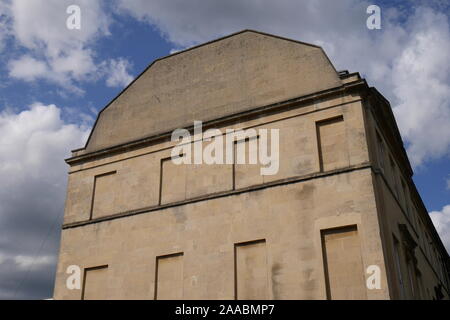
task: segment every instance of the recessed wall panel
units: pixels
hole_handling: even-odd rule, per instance
[[[105,174],[99,175],[95,177],[93,197],[92,201],[91,218],[97,218],[107,216],[117,212],[115,206],[117,194],[120,190],[119,182],[118,181],[116,172],[111,172]]]
[[[108,270],[107,266],[98,267],[85,269],[84,278],[84,282],[82,296],[82,300],[103,300],[108,298],[108,280],[107,276],[108,276],[107,272]]]
[[[350,227],[326,230],[322,231],[322,244],[325,276],[327,291],[327,295],[328,299],[336,300],[359,299],[367,299],[366,295],[365,276],[363,268],[359,235],[355,225]]]
[[[193,164],[188,166],[186,176],[186,182],[187,186],[186,191],[186,197],[189,199],[210,194],[231,190],[233,186],[232,184],[233,180],[232,164],[226,164],[226,155],[225,151],[226,147],[225,140],[225,136],[221,135],[217,135],[201,142],[202,150],[202,164]]]
[[[267,261],[266,243],[264,239],[259,241],[250,242],[235,245],[235,263],[236,299],[245,300],[249,300],[268,299],[268,284]]]
[[[237,189],[260,184],[264,183],[263,176],[261,173],[261,168],[258,151],[259,151],[259,137],[254,137],[245,140],[237,141],[234,146],[235,165],[234,169],[235,179],[235,188]],[[239,157],[238,153],[243,153],[242,158],[242,163],[239,163]],[[254,163],[251,163],[251,159],[252,158]]]
[[[173,300],[182,299],[183,295],[183,256],[182,252],[177,254],[169,255],[167,256],[157,257],[156,264],[156,269],[155,300]]]
[[[186,200],[186,172],[190,165],[182,164],[176,164],[169,158],[161,161],[161,191],[160,200],[161,204],[169,203],[179,201]]]
[[[349,166],[349,159],[347,142],[344,121],[342,117],[338,117],[328,120],[322,121],[317,123],[317,130],[319,150],[320,165],[322,171],[327,171]]]

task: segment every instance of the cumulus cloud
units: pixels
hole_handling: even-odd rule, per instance
[[[68,53],[73,49],[79,49],[99,35],[109,34],[108,28],[109,22],[107,17],[101,7],[101,1],[79,0],[75,4],[81,8],[81,29],[77,29],[71,30],[66,27],[66,22],[69,15],[66,11],[69,6],[74,4],[74,1],[68,0],[11,0],[10,4],[14,22],[13,28],[16,36],[23,45],[29,48],[36,48],[43,47],[47,52],[50,57],[56,57],[64,53]]]
[[[218,2],[203,0],[193,0],[188,2],[180,0],[168,1],[152,1],[138,0],[132,1],[118,0],[118,8],[138,19],[156,26],[169,41],[181,47],[186,47],[203,42],[247,28],[252,28],[299,39],[315,40],[316,35],[335,34],[342,38],[341,30],[351,32],[354,26],[360,25],[359,29],[365,28],[365,10],[369,4],[365,1],[351,0],[331,1],[333,0],[319,1],[314,0],[298,1],[287,0],[273,1],[250,0],[246,1],[233,0]]]
[[[448,17],[440,13],[435,12],[430,9],[419,9],[411,19],[409,36],[401,53],[394,61],[392,70],[393,84],[393,93],[396,97],[397,103],[394,109],[395,114],[403,135],[409,144],[408,149],[413,164],[420,164],[428,158],[437,158],[443,155],[449,155],[450,139],[450,66],[448,62],[448,55],[450,51],[450,30]]]
[[[74,4],[72,0],[8,0],[0,6],[0,26],[4,26],[8,32],[0,32],[0,39],[10,37],[20,46],[28,51],[22,55],[12,59],[8,64],[9,75],[17,80],[32,81],[43,79],[75,93],[82,94],[83,92],[79,84],[83,82],[97,81],[106,76],[101,67],[105,62],[118,69],[114,75],[108,75],[107,86],[122,86],[129,76],[126,72],[127,66],[122,58],[99,61],[97,53],[94,49],[97,40],[110,35],[109,28],[112,20],[103,5],[103,1],[80,0],[76,1],[76,5],[80,7],[81,17],[81,29],[67,29],[66,24],[69,14],[65,11],[69,6]]]
[[[126,59],[121,58],[117,59],[111,59],[107,64],[107,72],[106,85],[110,87],[124,87],[128,85],[133,79],[133,78],[128,72],[131,66],[131,65]]]
[[[64,122],[62,118],[62,110],[56,106],[37,103],[20,112],[6,111],[0,112],[0,298],[41,298],[51,296],[59,238],[59,227],[61,223],[65,193],[67,167],[63,159],[68,156],[71,149],[81,146],[87,137],[90,123],[78,125]]]
[[[82,24],[80,30],[71,30],[66,27],[66,21],[69,16],[66,12],[67,7],[74,2],[69,0],[36,0],[32,1],[22,0],[11,0],[7,2],[11,21],[11,27],[15,41],[35,55],[35,61],[39,60],[35,68],[30,65],[31,71],[17,70],[17,68],[24,59],[30,60],[28,56],[17,58],[9,63],[11,76],[29,81],[38,78],[42,78],[75,90],[74,80],[87,80],[95,78],[96,68],[94,61],[94,52],[87,47],[99,37],[109,34],[108,26],[110,22],[101,7],[101,1],[78,0],[77,4],[81,9]],[[43,70],[42,65],[47,65],[47,69]]]
[[[18,59],[9,62],[9,75],[14,78],[22,79],[28,81],[32,81],[39,77],[45,76],[49,70],[45,62],[40,61],[28,55],[24,55]]]
[[[447,205],[443,207],[441,211],[434,211],[430,212],[430,216],[443,242],[446,247],[448,252],[450,252],[450,205]]]
[[[120,10],[159,29],[162,35],[177,47],[187,47],[247,28],[255,29],[321,45],[338,68],[359,71],[391,101],[402,134],[407,143],[408,154],[414,166],[418,166],[431,159],[449,155],[450,143],[450,67],[446,60],[450,47],[450,38],[448,16],[438,12],[444,7],[448,9],[448,5],[440,1],[412,1],[406,6],[389,7],[382,6],[382,30],[367,30],[366,25],[368,1],[348,0],[263,1],[255,0],[244,1],[234,0],[219,2],[203,0],[184,1],[180,0],[171,1],[117,0]],[[419,5],[428,5],[434,8],[423,8]]]

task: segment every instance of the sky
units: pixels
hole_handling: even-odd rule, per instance
[[[98,112],[154,60],[180,50],[245,29],[254,29],[322,46],[338,70],[358,71],[370,85],[376,87],[391,103],[407,152],[415,173],[414,180],[443,242],[450,252],[450,6],[447,0],[372,1],[350,0],[230,0],[224,1],[196,0],[0,0],[0,299],[44,299],[52,296],[66,188],[67,166],[63,160],[70,155],[70,150],[83,147]],[[368,30],[366,23],[369,16],[366,11],[371,3],[381,7],[381,29]],[[71,4],[80,7],[80,29],[68,29],[66,23],[71,14],[66,11]]]

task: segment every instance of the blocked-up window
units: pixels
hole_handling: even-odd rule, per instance
[[[161,159],[161,175],[160,179],[161,181],[160,200],[160,204],[163,204],[177,201],[181,201],[186,199],[186,174],[189,165],[183,164],[175,164],[171,158]]]
[[[216,134],[209,138],[205,137],[203,141],[197,142],[196,146],[202,146],[202,164],[192,164],[187,167],[186,182],[187,186],[186,191],[186,196],[188,199],[215,193],[232,190],[233,184],[233,168],[232,164],[226,164],[226,149],[225,136],[216,131]],[[208,131],[206,131],[205,136],[207,135]],[[192,159],[196,159],[194,155]]]
[[[242,300],[249,300],[268,299],[268,280],[267,259],[266,244],[265,240],[260,240],[245,243],[235,244],[235,298]]]
[[[260,170],[261,166],[258,161],[258,150],[259,136],[254,136],[249,138],[241,140],[235,142],[234,147],[234,185],[236,189],[264,183],[263,182],[263,177]]]
[[[416,297],[416,275],[415,268],[412,261],[410,257],[408,257],[407,260],[407,269],[408,273],[409,283],[411,294],[412,297]]]
[[[349,158],[346,134],[345,124],[342,116],[322,121],[316,123],[319,152],[320,167],[321,171],[327,171],[349,166]]]
[[[381,170],[385,171],[384,170],[385,164],[385,150],[384,143],[379,133],[377,131],[376,135],[377,139],[378,153],[378,159]]]
[[[409,195],[407,187],[404,181],[402,180],[401,184],[402,184],[403,197],[405,210],[407,215],[412,219],[412,217],[410,215],[409,199]]]
[[[180,157],[180,163],[176,164],[169,158],[161,160],[161,177],[160,204],[164,204],[207,195],[230,190],[232,189],[232,164],[223,164],[219,156],[213,159],[203,157],[204,153],[200,153],[200,161],[196,163],[194,153],[195,149],[194,146],[192,155],[184,155]],[[201,141],[202,151],[211,150],[211,142]],[[217,138],[222,140],[222,135]]]
[[[397,198],[398,200],[399,196],[399,191],[397,177],[397,170],[396,165],[391,156],[390,158],[391,176],[392,186],[394,190],[395,195]]]
[[[427,231],[425,231],[425,238],[424,236],[425,244],[425,251],[428,259],[431,261],[432,257],[430,245],[430,238]]]
[[[394,247],[393,246],[394,252],[394,258],[397,276],[399,288],[400,290],[400,298],[404,298],[405,293],[403,275],[402,270],[402,266],[400,252],[400,244],[398,240],[394,237],[393,239]]]
[[[183,252],[164,256],[156,257],[155,294],[155,300],[175,300],[183,298]]]
[[[103,300],[108,299],[108,265],[103,265],[105,266],[100,266],[91,268],[87,268],[84,270],[84,274],[82,294],[82,300]]]
[[[115,209],[114,202],[117,197],[117,194],[120,193],[120,188],[115,170],[114,171],[98,175],[94,179],[94,183],[92,203],[91,212],[91,219],[97,218],[109,215],[115,213]]]
[[[359,235],[356,226],[350,226],[342,228],[322,230],[321,234],[322,238],[322,245],[327,296],[328,299],[337,300],[367,299],[366,293],[365,276],[362,260]]]

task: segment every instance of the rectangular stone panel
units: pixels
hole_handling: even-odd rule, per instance
[[[170,203],[172,202],[181,201],[186,199],[186,172],[190,165],[182,164],[175,164],[171,158],[161,160],[161,181],[160,200],[160,204]]]
[[[317,122],[317,131],[320,163],[321,171],[328,171],[349,166],[349,159],[347,142],[344,122],[343,117],[337,117],[332,119]]]
[[[327,298],[333,300],[342,300],[367,299],[366,292],[365,277],[362,260],[360,242],[356,226],[350,226],[348,227],[325,230],[322,231],[322,245],[324,264],[325,277],[327,290]]]
[[[235,188],[237,189],[260,184],[264,183],[263,176],[260,171],[261,167],[259,163],[259,137],[252,137],[248,139],[237,141],[234,145],[234,163]],[[243,153],[241,156],[242,161],[238,161],[239,157],[238,153]],[[254,161],[250,161],[251,158]],[[253,147],[250,146],[253,144]],[[250,163],[255,162],[257,163]]]
[[[245,300],[249,300],[268,299],[268,283],[267,260],[266,244],[265,240],[260,240],[238,244],[235,245],[235,273],[236,289],[235,293],[236,299]]]
[[[170,255],[157,257],[156,262],[155,291],[155,300],[175,300],[183,298],[183,253],[179,253]]]
[[[186,198],[190,199],[220,192],[232,190],[233,184],[233,168],[232,164],[226,164],[226,151],[225,136],[219,135],[210,139],[198,142],[197,148],[200,144],[201,146],[202,163],[194,164],[194,154],[192,158],[192,164],[187,166],[186,179]],[[219,143],[215,144],[217,138],[222,141],[222,147]],[[221,146],[223,150],[219,150]],[[220,156],[220,152],[222,152],[222,156]]]
[[[107,299],[109,295],[108,290],[108,280],[107,276],[108,266],[101,266],[97,267],[91,268],[86,268],[84,274],[82,300],[103,300]]]
[[[115,207],[114,205],[117,194],[120,190],[120,188],[115,170],[113,172],[102,174],[95,177],[94,184],[94,188],[92,202],[91,217],[92,219],[110,215],[115,213]]]

